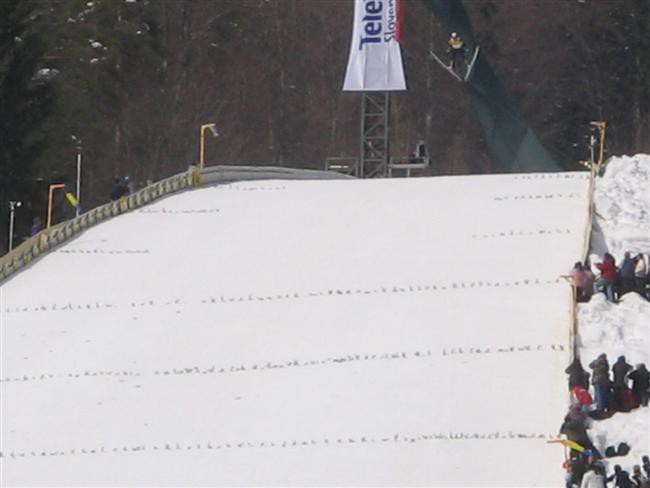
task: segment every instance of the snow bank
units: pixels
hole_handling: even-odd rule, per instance
[[[634,257],[637,253],[650,254],[650,155],[639,154],[631,157],[626,156],[611,158],[606,165],[604,175],[597,179],[594,197],[596,220],[592,241],[595,245],[592,250],[600,256],[607,250],[620,262],[625,252],[630,251]]]
[[[625,252],[650,254],[650,155],[637,155],[632,157],[620,157],[609,160],[604,175],[596,180],[595,197],[596,222],[592,238],[592,251],[600,256],[608,250],[620,262]],[[578,310],[578,333],[577,338],[578,352],[585,367],[602,352],[606,353],[611,364],[621,355],[625,355],[627,362],[633,365],[644,363],[650,367],[650,303],[635,293],[625,294],[617,305],[607,302],[603,294],[599,293],[593,297],[589,303],[580,304]],[[618,413],[608,420],[593,422],[588,433],[598,449],[624,442],[631,446],[631,454],[622,458],[616,457],[608,461],[610,465],[619,464],[631,473],[634,464],[639,464],[641,455],[650,453],[650,409],[646,407],[627,413]]]
[[[581,255],[586,222],[588,181],[583,173],[347,181],[272,181],[241,183],[185,192],[96,226],[12,278],[2,288],[0,403],[2,420],[0,471],[2,485],[347,485],[552,486],[562,479],[562,447],[546,442],[556,436],[568,400],[562,372],[569,362],[568,339],[572,297],[566,281],[557,278]]]
[[[597,357],[600,353],[605,352],[612,363],[619,355],[625,355],[630,364],[645,362],[650,366],[649,358],[650,344],[650,303],[635,293],[629,293],[621,297],[620,303],[614,304],[608,301],[603,293],[598,293],[592,297],[589,303],[579,304],[578,311],[579,328],[576,343],[579,348],[583,363],[587,364]]]
[[[634,410],[628,413],[618,413],[609,419],[593,422],[589,429],[589,435],[596,448],[603,454],[608,446],[617,447],[622,441],[630,445],[630,452],[626,456],[607,458],[603,459],[609,474],[613,473],[614,464],[618,464],[631,474],[633,466],[641,463],[641,456],[648,455],[650,432],[650,424],[649,407]]]

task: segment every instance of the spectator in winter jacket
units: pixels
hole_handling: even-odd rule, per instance
[[[615,487],[620,488],[634,488],[630,479],[628,471],[622,470],[621,465],[614,465],[614,474],[607,478],[606,481],[609,482],[615,479]]]
[[[565,417],[563,423],[560,428],[560,433],[565,434],[568,439],[577,443],[600,458],[600,454],[592,443],[587,434],[587,417],[582,411],[579,406],[573,406],[569,411]]]
[[[643,254],[639,253],[635,258],[635,268],[634,272],[635,278],[635,289],[640,295],[648,297],[645,293],[645,286],[648,281],[648,269],[645,257]]]
[[[634,273],[636,278],[644,278],[648,275],[647,265],[645,257],[641,252],[634,258],[635,264]]]
[[[30,229],[29,235],[30,237],[35,235],[39,233],[43,228],[43,224],[41,219],[39,218],[41,217],[34,217],[33,219],[33,223]]]
[[[595,266],[601,272],[599,279],[594,284],[594,292],[598,292],[604,290],[608,300],[615,303],[615,287],[618,277],[618,273],[616,267],[615,260],[611,254],[605,253],[604,258],[602,263],[596,263]]]
[[[599,463],[595,463],[584,475],[580,484],[580,488],[606,488],[604,472],[604,468]]]
[[[590,363],[589,366],[593,371],[592,379],[592,383],[594,386],[597,408],[601,412],[609,409],[609,364],[605,353],[601,353],[598,358]]]
[[[613,385],[613,397],[616,411],[628,411],[633,407],[628,400],[629,393],[627,383],[627,375],[633,368],[630,364],[626,363],[625,356],[620,356],[612,367],[613,376],[614,380]]]
[[[635,487],[640,488],[644,485],[643,484],[647,481],[647,478],[642,473],[639,465],[634,465],[633,469],[633,473],[631,478],[633,483]]]
[[[645,364],[641,363],[628,376],[632,381],[632,392],[636,403],[641,406],[647,406],[649,397],[648,389],[650,386],[650,373],[646,368]]]
[[[619,290],[621,295],[622,295],[631,291],[634,289],[634,276],[635,262],[631,257],[630,252],[625,252],[623,260],[620,267],[619,276],[620,287]]]
[[[623,385],[627,386],[627,374],[634,368],[629,364],[627,363],[624,355],[620,355],[617,360],[612,367],[614,385]]]
[[[571,398],[572,404],[580,406],[581,410],[584,412],[588,412],[593,404],[593,400],[587,389],[580,386],[574,386],[571,390]]]
[[[585,302],[589,300],[593,287],[593,279],[586,271],[581,262],[576,262],[573,268],[571,269],[566,277],[570,280],[571,284],[576,288],[576,294],[578,302]]]
[[[569,454],[569,458],[563,463],[563,468],[566,468],[565,479],[565,488],[573,488],[580,483],[585,471],[585,460],[581,453],[577,451],[571,450]]]
[[[648,456],[649,455],[646,455],[642,456],[642,463],[643,471],[645,472],[646,478],[650,478],[650,460]]]
[[[576,386],[579,386],[587,390],[588,390],[589,386],[589,379],[590,375],[582,366],[580,360],[576,357],[570,365],[565,369],[565,373],[569,374],[568,384],[569,382],[569,390]]]
[[[110,196],[112,201],[119,200],[123,196],[125,196],[129,194],[128,184],[128,180],[126,179],[115,178],[112,187]]]
[[[585,293],[588,293],[589,297],[590,298],[593,292],[593,287],[595,280],[595,275],[592,270],[588,260],[586,260],[584,266],[583,264],[583,269],[585,273],[587,281],[585,286],[589,286],[589,290]]]

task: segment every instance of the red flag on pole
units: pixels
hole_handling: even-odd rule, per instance
[[[399,43],[403,42],[404,31],[403,26],[404,10],[405,0],[396,0],[396,15],[397,19],[396,34],[396,39]]]

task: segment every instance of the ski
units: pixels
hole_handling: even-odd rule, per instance
[[[445,64],[433,51],[430,51],[431,56],[435,59],[436,62],[440,64],[441,67],[447,71],[456,79],[460,82],[463,82],[463,79],[452,69],[450,65]]]
[[[432,51],[429,52],[433,58],[441,67],[447,71],[457,80],[461,82],[467,82],[472,74],[474,65],[477,59],[479,53],[480,47],[476,46],[470,62],[469,64],[466,64],[466,71],[464,76],[462,77],[451,68],[451,66],[445,63]]]
[[[477,45],[475,49],[474,53],[470,62],[467,66],[467,69],[464,78],[464,82],[467,82],[471,75],[473,70],[473,68],[478,56],[480,47]]]

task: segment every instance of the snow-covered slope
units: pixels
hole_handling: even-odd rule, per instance
[[[273,181],[233,184],[180,194],[99,225],[37,262],[2,286],[1,363],[2,428],[0,470],[3,484],[89,485],[254,484],[509,486],[556,485],[562,478],[562,448],[545,442],[555,436],[567,406],[566,385],[560,380],[569,361],[570,289],[559,277],[581,255],[586,222],[588,181],[583,173],[354,181]]]

